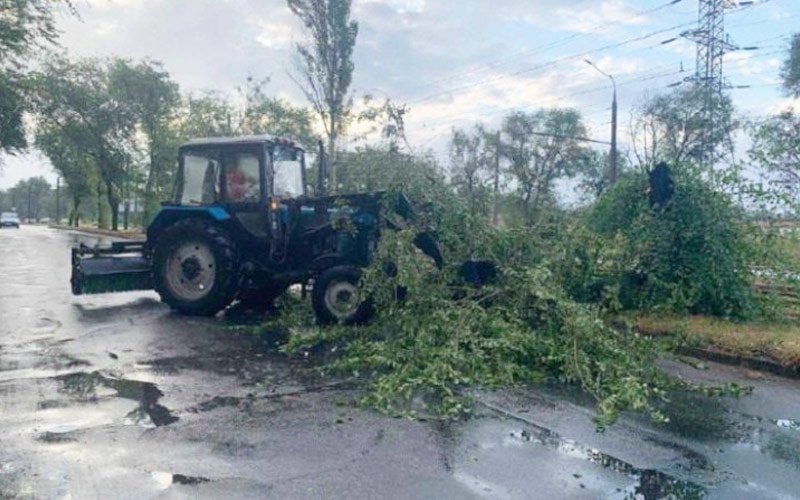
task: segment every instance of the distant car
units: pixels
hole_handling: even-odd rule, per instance
[[[0,216],[0,228],[5,227],[11,227],[20,228],[20,220],[17,214],[13,212],[3,212]]]

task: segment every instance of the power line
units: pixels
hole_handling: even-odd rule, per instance
[[[570,60],[581,59],[591,55],[602,51],[616,48],[647,39],[681,28],[691,25],[693,22],[676,24],[670,27],[618,42],[573,55],[563,57],[536,65],[532,67],[510,73],[486,79],[470,84],[438,92],[419,99],[413,100],[408,102],[409,105],[427,101],[444,95],[456,93],[468,90],[511,77],[529,73],[553,66]]]
[[[553,49],[564,45],[572,41],[600,33],[605,28],[628,23],[635,19],[649,15],[673,6],[684,0],[671,0],[667,2],[645,11],[638,12],[631,16],[624,19],[600,23],[581,33],[577,33],[540,45],[515,52],[494,60],[490,63],[482,65],[483,67],[466,71],[430,82],[425,87],[420,86],[410,90],[428,87],[492,70],[500,66],[507,61],[518,59],[522,56],[536,51]]]
[[[660,78],[665,78],[682,73],[679,71],[668,71],[620,81],[617,85],[618,88],[627,86],[638,83],[654,80]],[[607,85],[593,87],[585,90],[560,95],[546,101],[560,102],[564,100],[607,90]],[[503,108],[498,110],[483,114],[482,117],[488,117],[506,113],[513,111],[519,111],[541,106],[545,104],[545,100],[541,100],[536,102],[527,104],[522,106],[515,106]],[[458,122],[474,113],[464,113],[456,116],[450,116],[444,119],[426,123],[425,126],[440,126],[446,124]],[[667,67],[663,65],[661,68]]]

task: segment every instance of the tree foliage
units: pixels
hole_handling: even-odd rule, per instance
[[[657,406],[671,388],[699,389],[661,373],[654,361],[662,350],[657,342],[606,326],[594,308],[573,302],[560,287],[552,272],[528,253],[529,238],[527,232],[492,229],[484,217],[474,215],[467,204],[444,184],[409,186],[419,204],[417,225],[398,232],[384,231],[372,266],[366,270],[361,284],[379,312],[374,322],[360,328],[340,327],[296,331],[287,348],[291,352],[337,352],[337,356],[325,369],[363,377],[370,389],[364,402],[393,415],[459,417],[471,412],[471,390],[548,382],[578,385],[597,399],[597,422],[600,429],[615,421],[620,411],[630,409],[649,414],[658,421],[664,419]],[[501,280],[477,290],[466,285],[457,272],[461,262],[469,258],[487,258],[502,265]],[[445,251],[445,267],[440,270],[426,257],[417,252],[412,242],[418,231],[435,226]],[[296,316],[289,321],[293,328],[298,327]]]
[[[782,66],[780,75],[782,80],[783,88],[787,94],[796,98],[800,98],[800,33],[796,33],[792,38],[788,55]]]
[[[750,151],[751,158],[792,196],[796,198],[800,184],[800,116],[794,111],[785,111],[775,116],[765,119],[754,128],[753,141]]]
[[[639,108],[631,123],[631,133],[633,140],[634,152],[640,165],[654,165],[662,161],[671,164],[683,164],[688,163],[703,164],[727,157],[732,147],[732,134],[738,125],[733,116],[733,105],[729,96],[711,93],[701,86],[691,86],[653,97],[644,102]],[[712,118],[714,126],[710,127]],[[710,108],[712,114],[707,113]]]
[[[87,154],[88,138],[84,136],[85,129],[75,122],[68,123],[64,126],[51,122],[42,122],[37,129],[35,141],[36,146],[42,151],[65,181],[67,190],[72,202],[72,207],[69,211],[68,216],[69,225],[79,226],[82,216],[83,202],[92,196],[96,183],[95,164],[93,158]]]
[[[492,131],[479,124],[471,131],[454,129],[451,137],[449,152],[453,185],[468,202],[473,211],[487,212],[490,200],[496,201],[499,189],[501,152],[499,131]]]
[[[10,153],[18,152],[27,146],[22,115],[28,109],[27,98],[29,87],[26,76],[26,71],[32,57],[56,42],[58,34],[53,17],[53,10],[61,3],[71,8],[69,0],[61,2],[55,0],[0,0],[0,151]]]
[[[37,99],[36,104],[37,115],[44,126],[69,128],[92,160],[99,177],[96,192],[105,197],[110,208],[112,230],[117,230],[119,209],[123,186],[128,177],[132,136],[135,130],[136,118],[128,104],[113,97],[107,66],[100,60],[85,60],[73,62],[63,58],[51,58],[36,76]]]
[[[18,152],[27,146],[23,121],[23,115],[26,105],[23,90],[15,78],[0,70],[0,151],[11,153]]]
[[[245,103],[237,129],[238,134],[269,134],[281,137],[289,137],[303,145],[308,151],[316,146],[318,139],[313,130],[311,119],[311,114],[308,109],[294,106],[286,100],[269,96],[266,91],[266,85],[270,83],[268,79],[259,81],[249,77],[247,81],[245,87],[238,90],[244,99]]]
[[[518,112],[507,116],[503,121],[501,146],[504,158],[508,161],[508,171],[518,187],[521,205],[525,220],[528,225],[535,223],[541,209],[554,196],[553,189],[556,180],[576,175],[586,165],[587,149],[581,139],[586,137],[586,128],[578,112],[571,109],[548,109],[529,114]]]
[[[211,137],[230,136],[234,135],[235,127],[234,123],[236,110],[221,93],[214,91],[206,91],[199,94],[190,95],[186,96],[179,115],[178,124],[178,133],[182,140],[197,137]]]
[[[340,164],[339,185],[341,191],[350,193],[367,192],[396,189],[401,186],[439,183],[443,182],[443,176],[436,163],[430,158],[423,156],[418,156],[400,152],[388,146],[361,146],[354,151],[341,153],[339,157]]]
[[[108,93],[120,107],[124,108],[126,112],[135,123],[135,127],[143,133],[145,139],[143,146],[146,165],[145,170],[144,202],[143,225],[148,224],[158,209],[159,203],[170,192],[177,148],[175,135],[170,126],[180,103],[179,87],[170,77],[160,63],[148,60],[137,63],[124,59],[116,59],[110,62],[108,70]],[[137,142],[134,134],[132,137],[135,147]]]
[[[664,204],[653,204],[650,194],[654,189],[645,173],[630,173],[603,196],[587,215],[584,223],[573,229],[565,258],[561,262],[557,273],[573,297],[585,302],[602,303],[615,309],[660,310],[742,319],[757,317],[766,311],[754,289],[754,268],[772,262],[766,258],[764,239],[768,236],[749,221],[728,194],[714,188],[697,170],[684,166],[673,169],[674,195]]]
[[[371,127],[361,139],[365,139],[371,134],[378,132],[382,141],[390,149],[397,151],[403,149],[410,154],[413,150],[406,137],[405,122],[406,116],[410,110],[406,104],[397,104],[388,97],[378,103],[373,96],[368,94],[363,97],[364,111],[360,112],[357,119],[361,123],[370,123]]]
[[[308,32],[309,42],[297,44],[297,52],[300,59],[301,87],[307,98],[323,122],[328,141],[328,151],[332,159],[330,171],[331,184],[335,189],[337,185],[336,166],[336,141],[344,131],[352,105],[352,100],[349,93],[354,67],[352,58],[358,32],[358,24],[350,19],[351,11],[351,0],[287,0],[289,8],[303,23]]]
[[[37,222],[45,217],[49,217],[55,214],[55,199],[52,187],[43,177],[32,177],[28,179],[20,180],[15,186],[8,190],[7,198],[0,208],[3,211],[15,210],[22,221]]]

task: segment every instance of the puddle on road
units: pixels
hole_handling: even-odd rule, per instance
[[[57,432],[47,431],[42,433],[36,438],[38,441],[50,444],[67,443],[77,442],[78,440],[76,435],[77,431]]]
[[[192,476],[166,472],[156,471],[151,473],[152,477],[163,491],[173,485],[195,485],[212,482],[212,480],[208,478],[199,476]]]
[[[790,464],[796,469],[800,470],[800,443],[788,436],[784,435],[772,435],[769,439],[767,443],[762,450],[774,459],[786,462]]]
[[[696,483],[679,479],[657,470],[647,469],[641,469],[596,449],[586,447],[576,442],[566,439],[551,431],[537,428],[532,432],[528,430],[516,431],[511,432],[505,444],[520,443],[532,443],[544,446],[566,456],[583,459],[589,462],[631,478],[638,482],[631,489],[630,493],[637,498],[642,498],[646,500],[653,500],[665,498],[698,499],[706,497],[706,488]]]
[[[791,430],[800,431],[800,422],[794,420],[786,419],[781,419],[773,421],[778,427]]]
[[[172,484],[192,485],[204,483],[212,481],[209,479],[204,477],[188,476],[180,474],[172,474]]]
[[[88,401],[95,401],[100,397],[113,396],[139,402],[139,407],[130,413],[126,417],[130,422],[148,427],[153,426],[158,427],[170,424],[180,419],[172,415],[169,409],[157,403],[163,394],[154,383],[111,378],[97,372],[86,373],[84,372],[56,377],[62,384],[61,391],[79,400]],[[115,392],[104,394],[102,389],[110,389]]]
[[[669,420],[665,427],[676,435],[700,441],[710,441],[720,439],[736,439],[740,434],[729,419],[730,415],[722,399],[698,394],[680,391],[668,394],[668,402],[662,405],[661,410]]]

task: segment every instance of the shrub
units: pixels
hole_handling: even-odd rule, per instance
[[[750,318],[763,312],[753,288],[753,266],[759,262],[761,231],[745,219],[743,211],[734,204],[730,196],[713,188],[697,174],[687,169],[680,169],[674,178],[675,186],[674,196],[666,206],[651,207],[648,199],[649,179],[643,174],[629,174],[601,198],[585,219],[570,245],[570,257],[577,270],[563,269],[563,279],[572,295],[581,300],[597,301],[599,290],[614,296],[614,303],[627,309],[661,309],[743,319]]]

